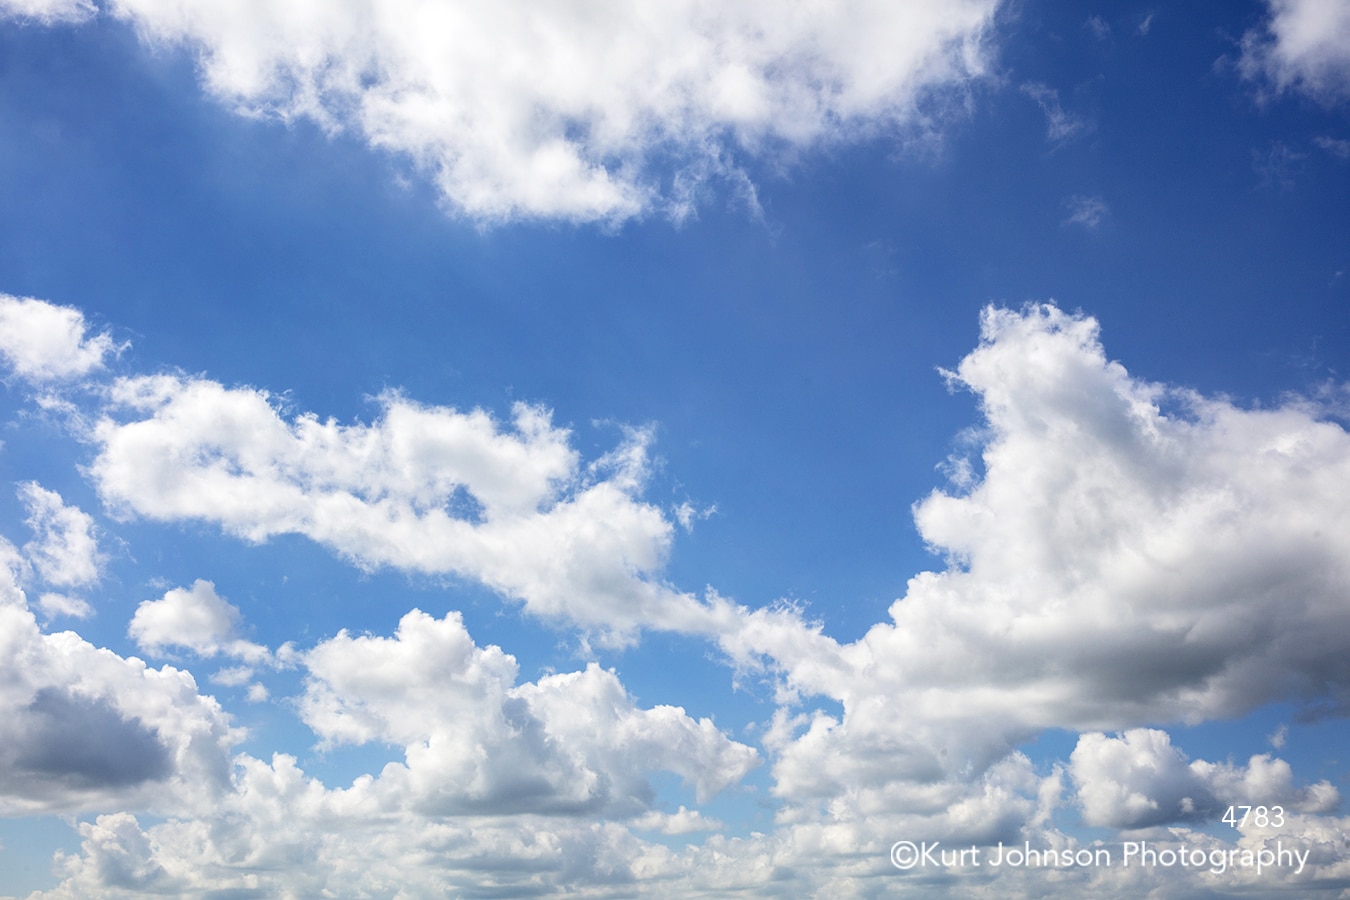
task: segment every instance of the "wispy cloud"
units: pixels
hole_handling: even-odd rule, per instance
[[[1030,82],[1022,85],[1020,90],[1035,101],[1046,116],[1047,124],[1047,137],[1053,143],[1063,143],[1084,132],[1088,127],[1087,121],[1064,111],[1057,91],[1041,83]]]
[[[1097,228],[1105,217],[1109,214],[1109,209],[1103,198],[1096,196],[1076,195],[1069,198],[1064,204],[1069,216],[1063,222],[1067,225],[1078,225],[1090,230]]]
[[[1295,150],[1283,141],[1273,141],[1266,148],[1252,151],[1252,168],[1259,177],[1261,185],[1266,188],[1287,191],[1295,187],[1297,174],[1306,154]]]
[[[1314,143],[1321,149],[1334,156],[1341,159],[1350,159],[1350,140],[1345,139],[1333,138],[1326,136],[1319,136],[1314,139]]]

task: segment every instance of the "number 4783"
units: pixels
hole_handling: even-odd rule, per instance
[[[1284,811],[1281,806],[1243,806],[1229,806],[1221,821],[1236,829],[1244,828],[1249,820],[1257,827],[1281,827],[1285,824]]]

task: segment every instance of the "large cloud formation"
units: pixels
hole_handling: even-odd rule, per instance
[[[433,896],[443,892],[631,894],[635,891],[867,896],[906,890],[1045,897],[1049,881],[1028,870],[897,874],[886,850],[899,837],[983,846],[1002,840],[1070,850],[1084,846],[1073,821],[1173,847],[1258,849],[1280,842],[1313,855],[1303,871],[1083,869],[1055,873],[1064,896],[1334,889],[1350,872],[1336,787],[1298,777],[1290,763],[1266,752],[1241,761],[1190,759],[1161,725],[1237,716],[1272,701],[1342,711],[1349,697],[1350,435],[1324,409],[1299,398],[1253,408],[1140,379],[1107,356],[1094,319],[1036,304],[983,312],[980,344],[945,377],[979,399],[983,420],[972,456],[948,465],[954,481],[913,506],[919,530],[946,566],[915,576],[884,622],[842,644],[791,606],[746,607],[711,590],[699,599],[661,580],[677,517],[643,500],[648,434],[635,430],[615,451],[587,464],[541,407],[517,406],[509,426],[485,412],[423,406],[391,393],[374,422],[345,424],[281,412],[263,392],[183,376],[110,376],[80,396],[97,404],[75,423],[94,456],[86,471],[114,514],[172,522],[207,521],[248,542],[299,533],[359,565],[472,577],[537,615],[636,646],[644,631],[671,630],[713,641],[731,666],[775,679],[776,703],[753,748],[676,706],[640,707],[614,672],[596,665],[523,682],[509,652],[475,644],[457,613],[407,612],[391,636],[341,632],[305,648],[268,649],[244,640],[243,614],[203,580],[139,604],[129,633],[149,655],[180,651],[201,665],[224,655],[245,664],[212,677],[240,685],[264,666],[297,666],[303,682],[289,703],[322,746],[385,744],[403,756],[345,786],[326,787],[287,755],[226,757],[239,735],[185,671],[120,657],[69,634],[44,634],[13,582],[6,626],[8,666],[2,703],[18,726],[0,747],[11,812],[84,811],[81,851],[59,857],[63,882],[49,897],[224,892]],[[88,583],[90,518],[34,484],[23,488],[39,540],[4,549],[11,573]],[[768,833],[729,835],[701,807],[738,783],[764,758],[775,823]],[[1226,840],[1205,831],[1228,803],[1281,804],[1283,820],[1246,825]],[[1078,733],[1069,758],[1035,763],[1020,747],[1048,728]],[[667,771],[687,783],[695,809],[658,804],[652,778]],[[108,753],[73,753],[71,736],[93,732]]]
[[[111,389],[113,405],[92,431],[100,451],[90,470],[105,501],[118,510],[162,520],[198,519],[217,522],[232,533],[256,542],[286,532],[305,535],[364,567],[391,566],[409,571],[470,577],[523,602],[533,614],[576,622],[612,644],[630,642],[641,624],[675,627],[698,612],[694,599],[663,584],[657,576],[672,540],[673,526],[662,512],[638,497],[645,471],[646,432],[634,431],[614,453],[583,467],[565,429],[555,427],[544,408],[517,403],[509,429],[485,412],[425,407],[393,394],[381,399],[382,415],[372,424],[343,425],[305,414],[287,422],[263,392],[197,379],[156,376],[119,379]]]
[[[539,4],[516,1],[482,4],[444,0],[365,0],[342,4],[247,4],[169,0],[108,0],[106,13],[132,23],[149,42],[184,46],[197,55],[208,90],[245,113],[311,119],[331,130],[353,128],[374,147],[394,151],[431,175],[451,207],[483,223],[521,217],[616,222],[656,209],[677,217],[690,213],[701,183],[714,176],[740,180],[737,158],[774,155],[880,131],[921,127],[937,113],[932,96],[963,87],[982,74],[995,0],[853,0],[838,3],[689,0]],[[2,0],[0,12],[50,21],[79,19],[93,11],[84,0]]]
[[[1342,711],[1350,700],[1350,664],[1342,650],[1350,640],[1350,533],[1343,510],[1350,508],[1350,433],[1302,400],[1273,409],[1250,409],[1136,379],[1104,355],[1095,320],[1037,304],[1020,311],[986,309],[980,346],[947,377],[979,396],[986,423],[981,457],[962,490],[936,491],[913,508],[921,534],[950,564],[944,571],[918,574],[884,621],[853,644],[841,645],[783,611],[725,613],[719,641],[744,666],[763,660],[781,673],[789,692],[830,697],[843,705],[843,715],[799,719],[800,737],[784,742],[775,765],[776,792],[796,802],[874,788],[881,793],[904,781],[937,781],[989,765],[1044,728],[1123,729],[1151,723],[1235,717],[1271,701],[1313,702]]]

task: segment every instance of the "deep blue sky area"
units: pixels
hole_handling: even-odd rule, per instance
[[[920,572],[995,572],[1006,545],[974,537],[976,562],[926,544],[915,522],[917,506],[936,489],[964,497],[951,460],[966,456],[982,478],[981,450],[991,438],[977,394],[944,378],[979,346],[982,309],[1046,302],[1097,321],[1106,358],[1137,379],[1220,398],[1239,411],[1302,405],[1323,461],[1291,468],[1290,480],[1333,472],[1350,376],[1350,20],[1334,3],[1298,0],[1347,32],[1328,39],[1324,82],[1284,80],[1272,59],[1279,3],[986,3],[983,63],[948,76],[920,75],[917,102],[883,100],[846,115],[828,93],[811,96],[827,111],[809,140],[791,137],[783,109],[760,141],[717,119],[687,143],[663,106],[607,162],[616,177],[648,165],[647,184],[670,185],[697,167],[679,168],[713,146],[710,170],[685,218],[671,218],[659,197],[628,217],[552,213],[518,204],[503,215],[478,215],[397,137],[370,139],[354,111],[357,94],[325,96],[327,125],[287,104],[301,94],[297,75],[255,98],[211,84],[212,25],[168,41],[149,35],[176,27],[152,4],[101,3],[94,14],[25,15],[0,0],[0,293],[81,310],[86,331],[126,346],[88,381],[60,381],[59,392],[23,373],[6,343],[7,378],[0,393],[0,532],[18,554],[35,554],[31,481],[93,516],[99,573],[73,589],[95,613],[82,619],[36,613],[35,640],[72,629],[95,647],[191,673],[247,734],[229,753],[295,755],[306,772],[342,789],[388,763],[410,766],[423,737],[390,711],[368,740],[331,741],[312,698],[342,697],[346,711],[402,709],[388,688],[340,684],[317,654],[340,634],[388,638],[408,611],[458,612],[477,647],[498,646],[516,656],[520,682],[609,667],[641,708],[673,706],[712,721],[760,763],[737,769],[739,756],[687,747],[707,770],[736,772],[704,798],[689,773],[658,761],[642,771],[638,801],[619,791],[562,813],[541,799],[552,769],[494,799],[454,799],[458,775],[436,768],[443,793],[380,802],[447,827],[486,810],[496,825],[539,813],[654,835],[662,815],[686,805],[720,820],[720,830],[801,894],[879,896],[896,886],[882,846],[927,826],[935,838],[969,844],[1063,828],[1072,837],[1214,829],[1209,809],[1242,800],[1220,784],[1256,785],[1252,755],[1274,753],[1293,767],[1272,797],[1326,823],[1340,810],[1306,787],[1322,780],[1346,793],[1345,666],[1323,655],[1319,639],[1345,626],[1341,570],[1319,573],[1324,596],[1281,567],[1220,625],[1160,618],[1142,629],[1160,642],[1235,633],[1269,611],[1273,595],[1309,616],[1166,693],[1071,713],[1087,632],[1062,661],[1049,639],[979,604],[1086,570],[1040,571],[1022,531],[1073,513],[1078,496],[1028,500],[1026,519],[991,498],[969,527],[1007,530],[1006,554],[1027,553],[1025,568],[945,606],[914,588],[911,649],[832,656],[807,634],[845,645],[894,620],[888,612]],[[260,541],[234,535],[208,504],[182,514],[151,514],[148,500],[121,494],[96,472],[103,450],[91,434],[113,379],[155,373],[265,391],[282,415],[370,425],[382,416],[382,398],[489,413],[506,429],[518,401],[552,409],[553,424],[568,431],[580,473],[570,491],[604,481],[609,470],[586,468],[624,442],[629,429],[650,428],[649,463],[630,502],[649,504],[670,527],[653,565],[628,557],[579,585],[657,585],[711,604],[708,591],[753,610],[792,609],[801,630],[778,644],[746,625],[758,664],[733,659],[731,632],[642,621],[625,647],[597,637],[604,630],[577,608],[543,615],[531,589],[502,589],[486,562],[436,571],[344,548],[319,525],[289,526]],[[88,793],[0,809],[0,896],[129,896],[292,884],[248,879],[272,862],[167,865],[201,874],[188,882],[127,881],[123,886],[81,881],[97,868],[88,830],[98,815],[137,812],[164,860],[194,812]],[[250,651],[167,643],[128,630],[149,602],[205,578],[236,611],[233,637],[267,647],[253,675],[209,681]],[[1206,527],[1245,535],[1242,517],[1292,483],[1200,461],[1174,496],[1241,496],[1234,521]],[[991,704],[987,735],[911,684],[985,670],[991,680],[969,695],[1009,691]],[[601,864],[568,864],[530,884],[493,874],[504,892],[580,887],[611,897]],[[501,707],[531,754],[564,745],[537,697]],[[1254,709],[1216,699],[1253,657],[1270,662],[1274,700]],[[1188,521],[1189,506],[1125,530],[1116,539],[1083,528],[1082,543],[1134,550]],[[809,849],[794,834],[813,820],[851,828],[881,848]],[[14,788],[45,726],[16,726],[30,744],[0,750],[0,797]],[[1096,491],[1088,453],[1017,457],[1032,485],[1043,460],[1067,459],[1064,481]],[[1309,531],[1308,560],[1331,558],[1348,530],[1343,512]],[[771,895],[699,864],[660,870],[669,896],[696,870],[726,890]],[[1159,753],[1155,782],[1085,736],[1099,732],[1138,754]],[[14,570],[30,609],[61,579],[26,561]],[[724,839],[663,824],[656,841],[686,854]],[[605,785],[628,784],[617,749],[583,757]],[[416,897],[466,888],[439,868],[404,883]],[[473,129],[440,131],[450,168],[474,154]],[[961,816],[992,796],[1023,798],[974,831]],[[1046,641],[1044,681],[1017,682],[1029,670],[1019,640]],[[351,896],[386,896],[398,879],[376,865]],[[37,680],[16,700],[0,691],[0,710],[38,716]],[[637,884],[661,867],[623,843]],[[929,649],[957,654],[919,675],[905,668]],[[410,70],[403,100],[434,83],[437,71]],[[1059,777],[1064,801],[1044,816],[1035,812]],[[479,760],[516,759],[517,744],[483,751]],[[1264,881],[1213,882],[1219,890],[1263,889]],[[1056,433],[1054,421],[1028,420],[1026,435]],[[1003,635],[1003,653],[981,642],[982,627]],[[402,56],[362,77],[394,78]],[[1193,759],[1242,770],[1227,781]],[[550,100],[535,100],[543,142]],[[32,856],[72,854],[54,869]]]

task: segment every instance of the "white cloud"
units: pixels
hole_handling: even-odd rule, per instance
[[[835,3],[692,0],[543,5],[512,1],[487,5],[443,0],[360,0],[344,4],[250,4],[172,0],[112,0],[105,9],[130,22],[152,43],[185,45],[198,59],[209,91],[246,112],[315,120],[328,129],[355,129],[373,146],[404,155],[431,176],[452,207],[479,221],[534,217],[618,221],[655,209],[682,215],[701,181],[720,174],[738,183],[737,159],[900,130],[932,117],[931,94],[964,87],[984,73],[987,37],[998,0],[921,0],[901,4],[868,0]],[[83,5],[43,6],[72,14]]]
[[[190,674],[167,667],[157,670],[89,644],[73,633],[42,634],[8,568],[0,571],[0,716],[6,724],[0,732],[0,815],[23,815],[126,806],[188,813],[208,806],[229,784],[228,748],[239,738],[214,700],[200,696]]]
[[[513,896],[573,890],[630,893],[636,884],[678,886],[694,864],[690,856],[636,838],[630,829],[685,835],[721,826],[684,805],[669,815],[656,809],[650,775],[667,770],[685,778],[700,803],[741,779],[759,760],[754,750],[730,740],[707,719],[696,720],[674,707],[639,708],[612,673],[596,667],[519,684],[515,660],[495,647],[477,647],[454,612],[439,620],[415,610],[403,617],[393,637],[336,635],[301,656],[310,673],[298,709],[320,737],[331,742],[386,741],[404,747],[405,759],[341,788],[328,788],[299,769],[294,758],[278,754],[268,763],[243,754],[236,758],[232,789],[213,798],[213,806],[145,829],[129,811],[78,824],[83,841],[79,854],[58,854],[57,869],[64,882],[44,897],[120,897],[149,891],[202,898],[233,890],[273,895],[437,895],[488,891]]]
[[[1339,797],[1329,783],[1301,784],[1287,763],[1264,753],[1239,764],[1188,759],[1165,732],[1137,726],[1235,715],[1270,701],[1346,703],[1350,673],[1342,651],[1350,637],[1350,536],[1343,524],[1350,488],[1350,436],[1307,401],[1258,410],[1139,380],[1105,356],[1094,321],[1047,306],[985,311],[980,345],[948,377],[981,399],[983,464],[965,466],[969,478],[913,507],[920,533],[950,565],[916,576],[884,622],[853,643],[839,643],[789,605],[749,611],[712,593],[700,603],[657,580],[674,525],[638,498],[647,468],[645,431],[587,465],[542,410],[520,406],[510,427],[483,413],[423,407],[389,395],[376,422],[343,426],[308,416],[282,418],[263,393],[178,377],[117,381],[91,471],[105,497],[128,512],[169,520],[206,519],[248,539],[300,532],[361,563],[474,576],[547,615],[707,634],[742,672],[777,676],[781,707],[763,732],[777,808],[772,832],[739,838],[713,834],[677,850],[634,833],[690,834],[717,824],[697,809],[661,812],[651,782],[657,772],[682,776],[699,804],[741,780],[760,756],[707,721],[672,707],[640,708],[614,673],[596,666],[522,683],[512,656],[474,643],[457,615],[407,614],[391,637],[342,633],[290,658],[308,670],[303,695],[288,701],[323,743],[393,745],[404,757],[341,788],[324,787],[286,757],[236,757],[232,779],[216,774],[210,808],[142,828],[132,804],[80,826],[82,850],[59,859],[63,885],[47,896],[131,896],[150,889],[190,897],[228,891],[299,895],[469,892],[720,893],[867,896],[911,887],[886,862],[888,844],[905,835],[963,845],[1000,840],[1077,847],[1054,826],[1056,811],[1075,805],[1099,827],[1149,827],[1160,843],[1228,846],[1183,825],[1229,800],[1278,800],[1291,812],[1284,831],[1243,831],[1241,846],[1280,838],[1321,853],[1318,872],[1280,884],[1295,892],[1342,877],[1346,823],[1328,815]],[[138,608],[132,632],[148,646],[182,646],[219,654],[237,638],[237,612],[201,581]],[[1114,896],[1251,886],[1249,873],[1064,872],[1062,896]],[[23,714],[92,722],[131,748],[159,720],[43,694]],[[1048,727],[1086,731],[1068,764],[1039,770],[1016,746]],[[1008,871],[991,880],[959,884],[1000,896],[1044,897],[1047,881]],[[235,688],[250,683],[250,666],[233,666],[212,679]],[[46,808],[92,807],[46,787]],[[631,543],[603,537],[619,521]],[[508,590],[499,572],[524,569]],[[249,685],[248,700],[265,700],[266,688]]]
[[[102,366],[107,355],[118,353],[120,349],[106,333],[89,336],[83,314],[78,310],[31,298],[20,298],[0,293],[0,356],[17,375],[33,382],[45,382],[82,376]]]
[[[1047,122],[1047,137],[1053,143],[1063,143],[1083,132],[1088,126],[1084,120],[1068,113],[1063,109],[1057,91],[1041,83],[1026,83],[1021,86],[1020,90],[1035,101],[1045,115]]]
[[[801,821],[838,818],[838,808],[885,809],[916,795],[951,796],[931,808],[950,811],[971,782],[1044,728],[1121,730],[1158,722],[1232,717],[1275,700],[1325,702],[1340,710],[1350,699],[1350,668],[1342,649],[1350,639],[1350,535],[1342,511],[1350,506],[1350,434],[1303,400],[1270,409],[1242,409],[1229,402],[1138,380],[1104,355],[1095,320],[1035,305],[1020,312],[990,309],[984,313],[981,345],[948,377],[980,398],[985,419],[982,478],[958,495],[936,491],[913,508],[919,531],[950,567],[916,576],[884,622],[856,642],[841,645],[789,608],[750,611],[713,597],[719,644],[738,665],[752,670],[759,659],[783,678],[782,700],[820,695],[842,704],[842,712],[781,716],[765,744],[772,752],[775,791]],[[1025,810],[1036,793],[1027,787],[1020,802]]]
[[[246,665],[240,665],[223,668],[209,676],[209,680],[213,683],[228,687],[239,687],[245,685],[253,678],[254,670],[252,666]]]
[[[304,657],[311,675],[300,707],[302,719],[327,743],[387,742],[405,747],[406,766],[388,765],[373,789],[397,799],[397,806],[444,814],[544,813],[629,815],[646,811],[652,798],[648,774],[657,771],[673,771],[693,786],[701,803],[740,779],[759,762],[755,750],[727,739],[708,719],[692,720],[682,709],[665,706],[643,710],[635,706],[613,672],[591,665],[581,672],[546,676],[533,683],[516,684],[516,661],[496,647],[477,648],[455,612],[437,620],[418,610],[404,616],[393,638],[341,634],[317,646]]]
[[[303,534],[367,569],[385,565],[427,574],[455,574],[477,579],[542,616],[572,620],[614,644],[633,640],[638,626],[684,628],[701,614],[698,602],[658,581],[674,529],[659,509],[638,499],[646,467],[646,431],[630,431],[622,447],[583,470],[566,431],[552,425],[548,410],[517,403],[509,430],[485,412],[424,407],[394,395],[382,397],[382,416],[374,424],[343,425],[308,415],[285,421],[263,393],[202,380],[150,377],[118,380],[112,392],[122,411],[145,417],[122,422],[106,415],[93,430],[100,451],[90,470],[105,501],[121,511],[163,520],[192,519],[219,522],[227,531],[256,542],[284,533]]]
[[[92,616],[94,611],[87,601],[80,598],[56,593],[47,592],[40,595],[38,603],[40,609],[48,619],[58,616],[66,616],[83,619]]]
[[[656,810],[652,810],[633,820],[631,824],[634,829],[641,831],[651,831],[670,835],[687,834],[708,831],[721,831],[725,826],[720,821],[703,816],[698,810],[690,810],[681,805],[675,813],[666,813]]]
[[[266,648],[239,638],[237,633],[240,617],[238,609],[216,594],[214,583],[197,579],[189,589],[175,588],[167,591],[161,599],[144,601],[139,604],[129,625],[128,633],[145,652],[159,654],[171,647],[187,648],[197,655],[210,658],[220,654],[241,658],[253,663],[265,662],[270,656]]]
[[[43,488],[33,481],[19,485],[18,495],[28,511],[27,524],[36,537],[23,547],[29,561],[47,584],[58,587],[73,587],[88,586],[98,580],[103,559],[98,550],[92,517],[78,508],[66,505],[58,493]]]
[[[1350,6],[1339,0],[1266,0],[1271,16],[1264,33],[1254,30],[1244,35],[1241,69],[1247,78],[1265,78],[1279,91],[1298,90],[1322,101],[1337,101],[1350,96]]]
[[[368,806],[349,791],[328,790],[299,771],[293,758],[278,756],[269,763],[247,758],[241,760],[239,789],[218,815],[200,821],[173,820],[145,828],[129,813],[109,815],[78,826],[83,840],[79,853],[57,855],[61,885],[32,899],[140,897],[150,892],[200,900],[223,896],[549,896],[567,892],[595,896],[632,896],[635,890],[680,889],[679,877],[689,865],[664,846],[642,842],[620,824],[541,816],[439,818]]]
[[[98,11],[92,0],[0,0],[0,19],[8,18],[29,19],[45,23],[68,22],[77,22],[88,18]]]
[[[1089,230],[1094,230],[1109,213],[1109,208],[1101,197],[1076,195],[1069,198],[1065,204],[1069,214],[1063,223],[1067,225],[1080,225]]]
[[[1217,822],[1229,804],[1279,806],[1290,811],[1327,812],[1339,803],[1338,791],[1327,781],[1296,789],[1290,764],[1267,754],[1253,756],[1246,767],[1200,760],[1190,761],[1172,744],[1168,733],[1154,729],[1135,729],[1113,737],[1098,733],[1083,734],[1072,754],[1070,768],[1087,825],[1132,828],[1186,821],[1200,824]]]
[[[687,532],[692,531],[694,524],[697,520],[706,520],[718,511],[715,503],[701,509],[697,508],[690,501],[685,500],[673,508],[672,512],[680,526]]]

